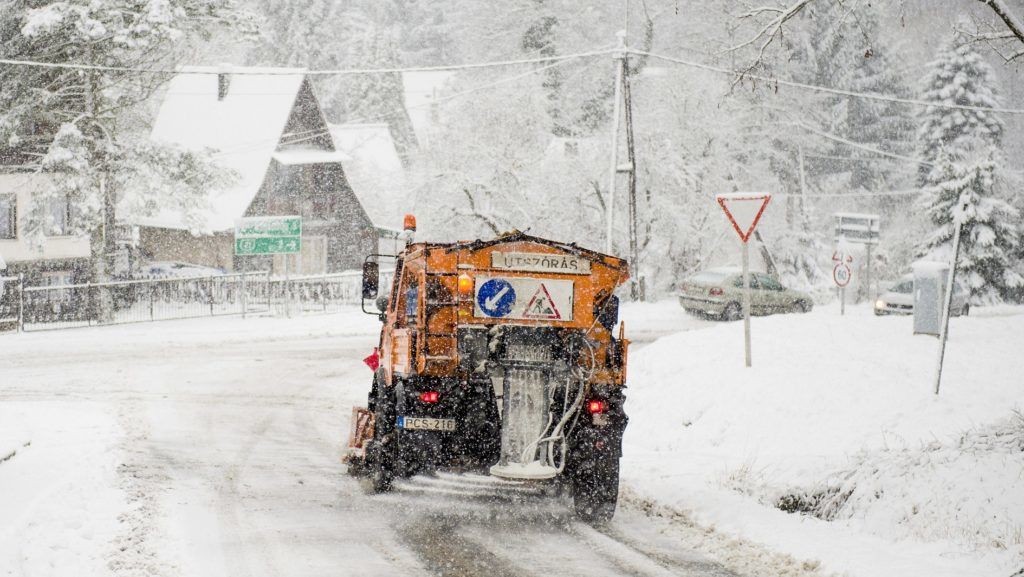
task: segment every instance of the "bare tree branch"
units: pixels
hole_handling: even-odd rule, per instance
[[[977,0],[991,8],[994,13],[1000,18],[1012,34],[1024,45],[1024,25],[1008,8],[1003,0]]]
[[[775,40],[781,36],[785,23],[794,17],[808,5],[816,0],[797,0],[788,7],[770,7],[766,6],[753,9],[739,16],[740,19],[752,19],[763,14],[775,14],[775,17],[762,27],[749,39],[726,50],[728,52],[741,50],[746,47],[760,43],[757,56],[753,61],[739,76],[737,81],[741,80],[743,75],[751,71],[762,62],[766,50]]]

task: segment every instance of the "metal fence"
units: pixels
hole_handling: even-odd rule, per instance
[[[19,329],[29,331],[227,315],[267,314],[292,315],[335,312],[359,303],[361,295],[361,271],[347,271],[340,273],[289,278],[273,277],[267,272],[251,272],[188,278],[162,278],[51,286],[24,286],[23,277],[0,277],[5,288],[0,293],[0,331]],[[390,284],[394,272],[382,270],[380,281],[384,287]]]

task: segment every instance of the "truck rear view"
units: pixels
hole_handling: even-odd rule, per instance
[[[377,300],[383,325],[378,350],[369,362],[376,366],[367,407],[354,410],[349,471],[368,475],[376,492],[389,491],[395,478],[443,468],[485,472],[501,478],[563,483],[572,490],[576,512],[585,520],[602,521],[612,518],[617,500],[622,435],[627,421],[623,408],[628,342],[619,323],[615,289],[628,279],[628,266],[622,259],[516,232],[490,240],[446,244],[412,243],[397,257],[394,282]],[[364,275],[364,298],[375,296],[376,267],[370,262]]]

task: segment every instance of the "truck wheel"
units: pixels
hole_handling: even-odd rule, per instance
[[[375,405],[375,426],[373,444],[373,456],[370,468],[370,475],[373,491],[377,493],[389,492],[392,488],[398,461],[398,445],[396,437],[395,410],[393,395],[385,386],[377,387],[377,397]]]
[[[574,480],[573,487],[574,508],[577,516],[582,520],[589,523],[605,523],[611,520],[614,514],[618,498],[619,484],[619,458],[608,458],[594,462],[592,466],[583,471],[579,472]]]

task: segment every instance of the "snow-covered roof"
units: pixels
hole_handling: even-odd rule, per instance
[[[212,196],[206,220],[207,228],[213,232],[233,228],[235,219],[242,216],[259,190],[272,157],[277,147],[304,78],[304,70],[295,68],[233,68],[246,74],[231,74],[226,96],[218,98],[218,75],[209,73],[224,70],[217,67],[184,67],[169,83],[151,134],[152,140],[177,144],[191,150],[214,149],[216,163],[236,172],[239,178],[233,186]],[[181,229],[188,229],[182,215],[166,211],[151,218],[139,219],[135,224]]]
[[[430,133],[433,127],[434,121],[431,105],[440,97],[446,86],[455,73],[450,71],[416,71],[403,73],[402,78],[405,104],[415,133],[420,143],[424,145],[428,143]]]
[[[329,125],[331,135],[337,149],[350,158],[345,167],[346,178],[374,225],[380,227],[400,227],[403,216],[407,211],[404,170],[390,133],[388,125],[384,123],[372,124],[353,123]]]

